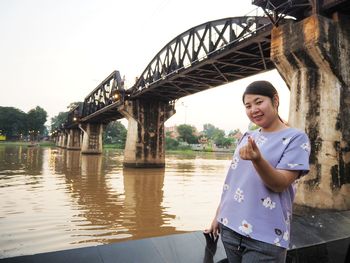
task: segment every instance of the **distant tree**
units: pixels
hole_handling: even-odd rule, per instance
[[[27,127],[30,133],[32,138],[30,139],[37,139],[38,135],[40,134],[44,134],[45,128],[45,123],[47,120],[47,113],[44,109],[39,106],[38,105],[35,109],[31,109],[27,114],[27,123],[28,127]]]
[[[198,137],[194,134],[196,131],[195,127],[186,124],[182,124],[182,125],[177,126],[177,130],[179,135],[178,138],[181,140],[190,144],[193,144],[198,143]]]
[[[241,133],[240,129],[236,129],[232,131],[233,130],[231,130],[228,135],[230,137],[232,137],[236,135],[236,134]]]
[[[51,132],[52,132],[61,128],[63,123],[66,122],[66,121],[68,117],[68,112],[59,112],[59,114],[51,118]]]
[[[127,130],[123,124],[119,121],[113,121],[108,124],[105,130],[103,135],[103,139],[104,143],[109,144],[116,144],[118,148],[120,148],[124,149],[125,147],[126,140],[127,134]]]
[[[21,135],[26,135],[27,133],[27,114],[20,110],[16,108],[12,107],[0,107],[0,134],[5,135],[9,138],[15,138],[17,139],[21,137]]]
[[[217,129],[214,125],[207,123],[208,124],[204,124],[203,127],[203,133],[207,138],[212,139],[213,139],[214,134],[216,129]]]
[[[222,130],[215,128],[214,133],[212,136],[212,138],[214,142],[217,146],[222,147],[224,145],[225,137],[225,132]]]
[[[170,150],[176,150],[178,147],[179,146],[179,142],[177,140],[167,136],[165,138],[165,149]]]
[[[255,130],[259,129],[260,127],[254,123],[252,122],[250,122],[248,126],[248,130],[252,131]]]
[[[225,137],[222,145],[224,147],[230,147],[236,144],[236,140],[233,138],[229,137]]]

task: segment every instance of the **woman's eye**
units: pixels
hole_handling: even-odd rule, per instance
[[[261,101],[260,101],[255,102],[259,105],[263,102]]]

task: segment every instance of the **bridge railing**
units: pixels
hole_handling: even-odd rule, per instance
[[[96,112],[101,109],[105,108],[107,106],[114,104],[114,105],[123,103],[125,94],[124,85],[124,81],[121,77],[119,71],[113,71],[110,75],[97,86],[89,95],[85,97],[83,107],[82,113],[82,117],[85,117],[91,114]]]

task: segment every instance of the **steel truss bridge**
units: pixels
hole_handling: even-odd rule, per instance
[[[270,40],[272,27],[293,20],[299,21],[313,13],[319,13],[326,16],[338,10],[350,14],[350,1],[344,0],[252,0],[253,4],[259,7],[254,12],[242,17],[231,17],[208,22],[191,28],[177,36],[164,46],[155,56],[147,66],[135,83],[130,89],[124,91],[124,83],[118,71],[114,71],[85,98],[84,102],[72,109],[69,113],[65,128],[71,128],[76,127],[78,122],[95,122],[104,123],[123,118],[119,111],[126,100],[159,100],[168,102],[172,105],[179,98],[222,85],[237,80],[273,69],[274,66],[270,58]]]

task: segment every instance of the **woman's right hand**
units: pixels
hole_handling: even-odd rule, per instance
[[[214,241],[217,238],[220,232],[219,224],[216,218],[216,216],[213,220],[209,229],[205,229],[203,233],[209,235]]]

